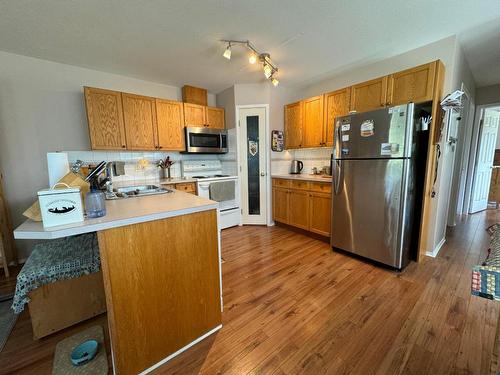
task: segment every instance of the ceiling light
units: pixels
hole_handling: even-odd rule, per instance
[[[276,87],[279,85],[279,81],[278,79],[273,77],[271,80],[272,84]]]
[[[251,64],[255,64],[257,60],[257,57],[255,53],[251,53],[249,57],[249,63]]]
[[[267,64],[265,64],[263,70],[264,70],[264,74],[267,79],[269,79],[271,76],[273,72],[271,66]]]
[[[224,57],[229,60],[231,59],[231,45],[230,42],[223,54],[223,58]]]

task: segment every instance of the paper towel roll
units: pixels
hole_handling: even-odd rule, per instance
[[[61,152],[48,152],[47,155],[47,159],[49,179],[49,187],[51,187],[59,181],[63,177],[70,171],[69,166],[68,157],[67,153]]]

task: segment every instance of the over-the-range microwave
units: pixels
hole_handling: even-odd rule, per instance
[[[206,154],[208,153],[219,154],[228,152],[227,134],[227,130],[223,129],[213,129],[202,127],[185,127],[185,135],[186,153],[201,153]]]

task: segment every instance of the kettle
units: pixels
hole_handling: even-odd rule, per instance
[[[292,160],[290,172],[290,174],[300,174],[303,168],[303,162],[298,160]]]

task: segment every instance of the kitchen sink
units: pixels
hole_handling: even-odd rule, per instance
[[[137,197],[149,195],[154,195],[170,193],[172,192],[172,190],[154,185],[140,185],[136,186],[132,186],[116,188],[113,189],[113,193],[106,193],[106,199],[120,199],[124,198]]]

